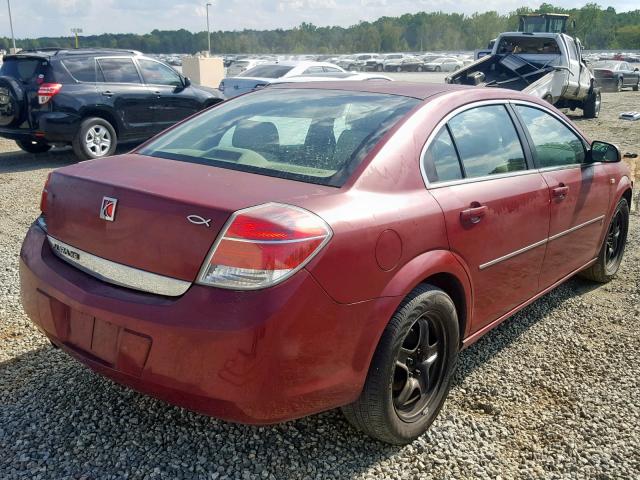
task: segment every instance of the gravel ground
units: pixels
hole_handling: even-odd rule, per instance
[[[619,277],[604,287],[575,278],[534,303],[461,354],[460,366],[448,401],[429,432],[409,446],[393,447],[377,443],[351,429],[337,410],[273,427],[249,427],[225,423],[180,409],[132,392],[96,375],[62,353],[52,348],[28,321],[20,305],[18,279],[18,251],[26,229],[36,215],[40,191],[48,170],[73,162],[68,150],[37,157],[17,152],[14,143],[0,140],[0,478],[59,479],[156,478],[255,479],[506,478],[640,478],[640,249],[640,221],[633,215],[627,252]],[[640,149],[639,124],[612,127],[606,119],[580,122],[580,126],[592,136]],[[612,118],[640,97],[629,93],[605,96],[604,109]]]

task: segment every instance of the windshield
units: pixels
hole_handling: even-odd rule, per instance
[[[159,137],[140,150],[141,154],[180,161],[190,162],[331,186],[342,186],[355,168],[388,130],[420,101],[413,98],[393,95],[344,91],[303,89],[268,89],[236,98],[201,114]]]
[[[279,78],[285,75],[294,68],[292,66],[274,65],[260,65],[244,71],[240,76],[244,77],[277,78]]]

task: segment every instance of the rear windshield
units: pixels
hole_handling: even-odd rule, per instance
[[[593,68],[601,68],[616,69],[619,64],[618,62],[614,61],[598,61],[593,64]]]
[[[0,69],[0,76],[8,76],[25,83],[35,82],[39,74],[42,75],[42,80],[46,82],[51,82],[55,80],[52,77],[51,69],[47,60],[42,58],[6,58]]]
[[[338,187],[343,185],[355,168],[386,132],[412,108],[420,102],[416,99],[402,96],[359,92],[301,89],[266,89],[225,102],[166,133],[139,150],[143,155],[203,164],[306,182]]]
[[[275,78],[280,78],[289,72],[293,68],[292,66],[270,65],[260,65],[250,69],[248,69],[238,76],[245,77]]]

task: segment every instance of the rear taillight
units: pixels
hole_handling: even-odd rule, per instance
[[[41,194],[40,206],[40,210],[44,216],[45,212],[46,214],[46,207],[47,203],[48,191],[51,175],[51,173],[49,173],[46,180]]]
[[[224,92],[225,88],[224,81],[221,81],[218,88],[221,92]]]
[[[202,268],[197,283],[231,289],[245,290],[265,288],[276,284],[286,279],[302,268],[313,258],[331,238],[332,232],[329,226],[318,216],[304,209],[284,204],[269,203],[238,211],[231,218],[221,232]]]
[[[38,93],[38,100],[40,105],[45,104],[50,101],[52,97],[56,95],[62,89],[62,84],[56,83],[43,83],[39,86]]]

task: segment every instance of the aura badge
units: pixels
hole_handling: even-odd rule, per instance
[[[101,206],[100,211],[100,218],[107,221],[114,221],[116,212],[117,199],[108,197],[103,197]]]

